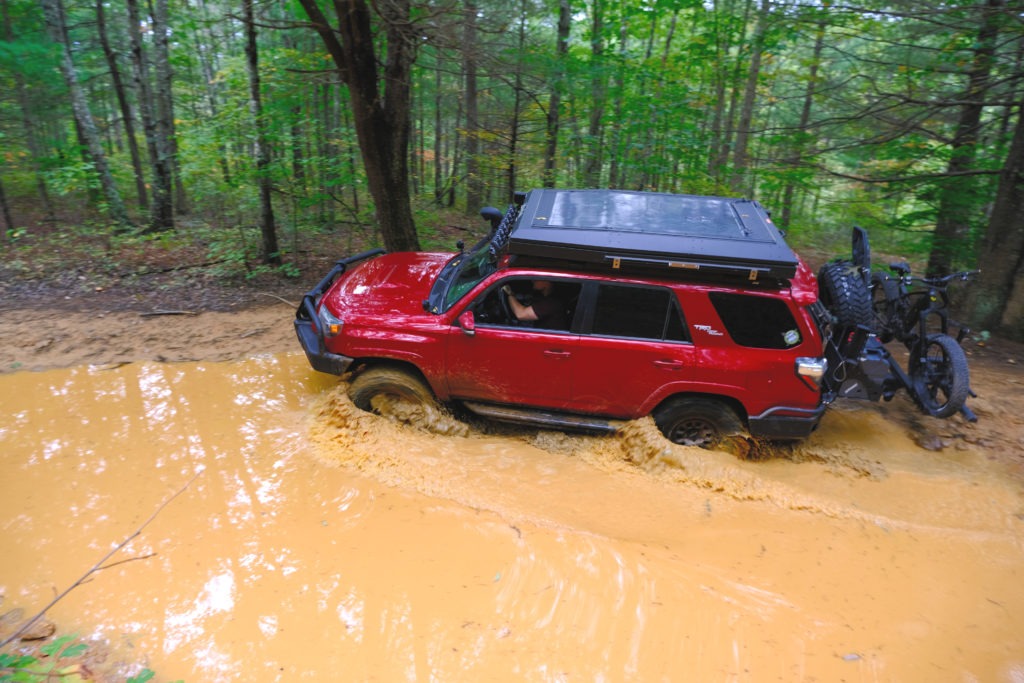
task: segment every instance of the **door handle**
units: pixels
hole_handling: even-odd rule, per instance
[[[652,363],[660,368],[672,370],[676,370],[681,369],[683,365],[682,361],[676,360],[656,360]]]
[[[543,352],[543,355],[554,358],[569,358],[572,354],[568,351],[561,350],[555,349],[548,349]]]

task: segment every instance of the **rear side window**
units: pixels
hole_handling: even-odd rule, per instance
[[[659,288],[602,284],[598,288],[591,333],[599,335],[674,341],[687,341],[686,330],[675,296],[669,289]]]
[[[775,298],[718,292],[712,292],[709,296],[728,333],[737,344],[747,347],[771,349],[785,349],[799,344],[802,340],[798,326],[789,308],[784,301]]]

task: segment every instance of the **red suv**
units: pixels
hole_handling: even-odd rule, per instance
[[[822,337],[811,310],[818,298],[812,271],[792,252],[762,206],[750,200],[612,190],[540,190],[517,195],[509,210],[484,209],[492,232],[472,249],[451,253],[386,253],[378,249],[341,260],[303,300],[295,319],[296,333],[314,370],[340,375],[351,372],[350,395],[358,407],[372,411],[378,394],[456,405],[492,419],[563,429],[614,430],[621,422],[652,414],[660,430],[675,443],[712,447],[739,434],[780,440],[806,437],[817,425],[824,409],[821,381],[826,369]]]

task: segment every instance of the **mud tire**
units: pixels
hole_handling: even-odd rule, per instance
[[[373,398],[382,395],[388,395],[427,406],[437,406],[437,402],[430,388],[414,371],[394,365],[380,365],[367,368],[357,375],[350,383],[348,394],[356,407],[368,412],[377,412],[373,406]]]
[[[930,415],[940,418],[948,418],[958,413],[965,403],[970,392],[969,369],[965,352],[955,339],[945,334],[934,334],[928,336],[924,349],[924,356],[917,352],[912,353],[910,360],[910,376],[916,398],[923,409]]]
[[[677,397],[668,400],[656,409],[653,414],[654,421],[664,436],[675,444],[733,451],[746,449],[738,448],[740,442],[746,443],[745,437],[746,433],[742,421],[735,411],[723,402],[714,399],[691,397]]]
[[[818,277],[819,297],[821,301],[837,320],[840,326],[851,327],[862,325],[872,328],[874,321],[870,291],[855,266],[851,261],[834,261],[824,265],[820,270]]]

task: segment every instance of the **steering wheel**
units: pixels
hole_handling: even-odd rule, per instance
[[[514,296],[514,294],[506,294],[503,288],[497,291],[497,295],[503,316],[505,321],[510,324],[517,324],[518,320],[514,314],[508,301],[508,296]]]

